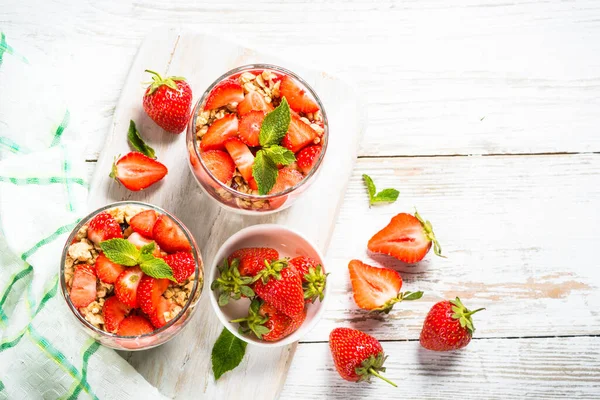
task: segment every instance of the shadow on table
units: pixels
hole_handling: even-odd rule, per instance
[[[421,367],[421,371],[427,376],[449,376],[455,373],[453,367],[461,362],[461,361],[466,355],[464,351],[459,350],[455,351],[441,352],[428,350],[419,345],[417,348],[417,359]]]

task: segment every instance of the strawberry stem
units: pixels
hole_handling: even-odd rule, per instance
[[[395,387],[397,387],[397,385],[393,382],[385,377],[381,375],[373,368],[369,368],[368,371],[368,373],[377,377],[383,380],[391,385]]]
[[[484,310],[486,309],[484,308],[480,308],[463,314],[465,317],[470,316],[477,312]]]

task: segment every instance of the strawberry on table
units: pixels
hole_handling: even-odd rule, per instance
[[[72,284],[71,283],[70,297],[71,301],[76,308],[86,307],[91,303],[96,300],[96,277],[92,267],[86,264],[79,264],[75,266]]]
[[[153,238],[163,251],[170,253],[181,251],[191,251],[191,246],[184,233],[175,223],[171,218],[165,215],[160,215],[153,228]]]
[[[163,79],[159,74],[153,71],[146,70],[146,72],[151,73],[153,81],[144,94],[143,103],[144,110],[154,122],[166,131],[177,134],[184,130],[189,120],[192,100],[192,92],[190,86],[185,82],[185,78],[179,77],[168,77]]]
[[[117,333],[120,336],[138,336],[149,333],[153,332],[154,328],[152,324],[145,318],[141,316],[135,315],[131,315],[124,319],[120,324]]]
[[[202,158],[204,163],[210,172],[222,183],[228,183],[233,177],[235,170],[235,165],[233,160],[229,154],[221,150],[209,150],[202,153]]]
[[[209,127],[206,133],[202,138],[200,142],[200,148],[202,151],[213,150],[222,150],[224,146],[225,141],[238,136],[238,128],[239,124],[238,119],[235,114],[226,114],[223,118],[215,120]]]
[[[172,268],[174,278],[180,283],[184,282],[188,278],[195,272],[195,262],[193,256],[188,252],[181,251],[175,253],[169,254],[163,258],[166,263]]]
[[[327,275],[323,271],[322,266],[315,260],[309,257],[303,256],[293,258],[289,262],[289,266],[294,269],[301,279],[302,281],[305,301],[308,302],[314,303],[318,297],[319,301],[323,301]]]
[[[152,239],[152,231],[155,223],[158,217],[156,211],[152,210],[145,210],[135,215],[130,221],[130,225],[134,231],[144,236],[144,237]]]
[[[161,163],[138,152],[130,152],[121,158],[113,164],[112,170],[109,176],[117,180],[128,189],[134,191],[139,191],[148,187],[161,180],[168,173],[168,169]]]
[[[125,318],[132,308],[120,302],[116,296],[112,296],[105,301],[102,311],[104,322],[104,326],[107,331],[112,333],[116,332],[120,324]]]
[[[347,328],[336,328],[330,332],[329,340],[330,350],[337,370],[341,377],[346,380],[356,382],[365,381],[370,382],[371,376],[375,376],[383,380],[396,387],[398,386],[381,375],[380,372],[385,372],[383,365],[387,357],[385,355],[381,345],[378,340],[371,336],[358,330]]]
[[[389,224],[373,236],[368,243],[368,249],[373,252],[385,254],[392,256],[406,263],[414,263],[422,260],[425,256],[433,244],[435,254],[441,256],[441,248],[434,234],[431,222],[423,220],[419,214],[415,212],[414,216],[406,213],[401,213],[392,218]]]
[[[228,79],[221,82],[213,88],[208,97],[205,104],[205,109],[210,110],[233,103],[239,103],[244,99],[243,88],[236,80]]]
[[[321,153],[322,149],[322,145],[314,145],[306,147],[300,151],[296,155],[298,166],[304,174],[308,174],[312,169],[316,163]]]
[[[362,309],[373,311],[378,311],[389,313],[395,303],[402,301],[416,300],[422,297],[423,292],[409,292],[401,293],[402,279],[399,273],[391,269],[385,268],[379,268],[368,265],[358,260],[351,260],[348,266],[349,270],[355,303]]]
[[[127,268],[123,266],[110,261],[101,251],[96,260],[95,265],[96,275],[101,281],[105,283],[112,284],[116,281],[118,276]]]
[[[169,285],[169,279],[158,279],[147,275],[143,275],[137,289],[137,304],[145,314],[152,315],[156,308],[162,295],[166,290]]]
[[[306,146],[314,142],[318,135],[316,131],[307,124],[300,120],[298,116],[294,114],[292,114],[287,134],[284,137],[281,144],[290,150],[295,153],[297,152]]]
[[[87,236],[89,240],[98,245],[100,242],[115,238],[124,238],[120,226],[113,216],[106,212],[102,212],[95,216],[88,225],[88,229]]]
[[[447,351],[459,349],[468,345],[475,330],[471,316],[475,313],[485,309],[481,308],[471,311],[464,306],[458,297],[454,300],[437,302],[431,309],[427,315],[420,336],[420,342],[423,347],[430,350],[439,351]]]
[[[281,79],[280,90],[281,96],[286,98],[292,109],[298,112],[309,113],[315,112],[319,110],[317,103],[311,98],[307,94],[291,77],[286,75]]]
[[[286,260],[279,260],[271,263],[257,274],[258,279],[254,284],[254,290],[257,295],[266,302],[272,305],[278,310],[291,317],[295,317],[304,310],[304,294],[301,279],[293,268],[290,268]]]
[[[137,290],[140,282],[144,274],[139,267],[130,267],[120,274],[116,281],[114,288],[116,297],[123,303],[133,308],[138,308],[137,295]]]
[[[265,101],[264,97],[256,91],[252,91],[246,94],[242,102],[240,102],[237,108],[237,111],[240,116],[243,116],[247,114],[252,111],[258,111],[269,112],[273,110],[273,106]]]
[[[230,139],[225,142],[225,147],[232,158],[240,173],[247,183],[251,183],[254,179],[252,175],[252,168],[254,161],[254,156],[248,147],[248,146],[238,139]]]
[[[265,111],[251,111],[240,119],[239,128],[239,136],[242,141],[247,145],[251,147],[259,146],[259,135],[261,128],[262,123],[266,115]]]
[[[235,259],[239,259],[239,273],[243,276],[250,276],[252,277],[259,273],[265,266],[265,260],[269,263],[276,261],[279,257],[277,250],[270,248],[244,248],[234,251],[228,258],[229,264]]]

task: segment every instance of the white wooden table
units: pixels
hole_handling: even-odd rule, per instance
[[[5,2],[0,8],[0,29],[16,42],[43,49],[50,64],[63,66],[56,79],[63,79],[73,121],[79,124],[91,175],[130,65],[142,38],[159,24],[203,30],[313,66],[317,66],[354,82],[367,99],[369,123],[328,254],[338,277],[325,320],[299,344],[281,398],[511,398],[600,398],[600,274],[596,260],[600,234],[600,9],[596,1],[531,1],[521,4],[497,0],[341,1],[160,1],[156,0],[84,2],[74,0]],[[366,258],[366,240],[399,211],[411,211],[415,205],[432,223],[449,259],[428,258],[417,266],[401,267],[406,290],[425,290],[425,299],[399,308],[383,319],[368,319],[354,306],[345,269],[350,258]],[[326,339],[334,326],[355,326],[379,338],[389,356],[387,376],[399,383],[398,390],[381,383],[360,386],[340,380],[333,366]],[[468,306],[488,308],[476,316],[476,337],[464,351],[438,354],[420,349],[418,338],[424,316],[433,302],[459,295]],[[396,187],[402,192],[397,204],[369,209],[361,173],[371,174],[378,187]],[[167,397],[189,397],[180,382],[194,381],[194,371],[183,369],[177,383],[146,375]]]

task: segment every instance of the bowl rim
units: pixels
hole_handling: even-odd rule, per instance
[[[239,333],[226,318],[217,301],[217,297],[214,291],[210,290],[209,296],[212,307],[218,318],[225,328],[229,330],[232,334],[250,345],[261,347],[280,347],[288,345],[300,340],[305,335],[310,332],[321,319],[326,311],[330,296],[331,284],[329,280],[325,286],[323,301],[313,305],[319,308],[311,320],[303,322],[304,332],[302,335],[297,334],[300,328],[288,336],[278,341],[273,342],[269,342],[247,337]],[[321,261],[321,265],[325,265],[325,258],[323,254],[317,246],[303,234],[296,230],[279,224],[256,224],[243,228],[228,238],[220,247],[212,261],[208,277],[211,282],[217,277],[219,260],[224,257],[223,253],[226,247],[228,247],[241,239],[240,238],[254,232],[277,229],[286,231],[297,236],[308,244],[315,252]]]
[[[152,337],[167,330],[178,322],[192,305],[198,303],[204,291],[205,274],[204,273],[204,264],[197,244],[192,234],[182,222],[172,214],[162,208],[152,204],[140,201],[126,200],[111,203],[103,206],[91,212],[81,219],[71,232],[64,245],[59,269],[61,293],[69,309],[80,323],[85,327],[102,337],[114,339],[124,339],[131,340]],[[64,273],[65,267],[66,256],[74,238],[82,226],[89,222],[93,217],[109,209],[127,205],[136,205],[146,207],[166,215],[171,218],[184,233],[191,245],[195,264],[195,274],[194,285],[190,293],[195,294],[200,285],[200,292],[197,297],[192,294],[177,316],[168,322],[162,327],[149,333],[135,336],[122,336],[106,331],[100,329],[91,324],[72,303],[68,292]],[[140,349],[130,349],[127,351],[142,350]],[[150,345],[148,348],[155,347]],[[179,332],[175,332],[174,336]]]
[[[263,63],[255,63],[240,66],[230,70],[223,74],[210,84],[201,97],[196,103],[192,111],[191,119],[188,125],[188,140],[192,141],[195,154],[199,161],[204,171],[223,189],[235,196],[250,200],[266,200],[278,198],[291,193],[302,186],[307,182],[312,181],[312,177],[316,175],[323,161],[328,146],[329,138],[329,124],[326,112],[323,104],[316,92],[305,80],[295,73],[287,69],[273,64]],[[198,148],[198,141],[196,135],[196,120],[198,116],[198,112],[215,86],[237,73],[248,72],[255,69],[270,69],[290,76],[301,83],[313,97],[320,108],[320,111],[323,117],[323,126],[324,132],[321,138],[321,142],[322,150],[317,161],[309,173],[295,185],[281,192],[272,194],[262,195],[246,194],[233,189],[217,179],[207,167],[202,158]]]

